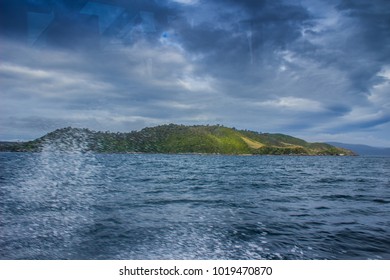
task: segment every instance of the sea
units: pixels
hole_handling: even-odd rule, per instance
[[[169,259],[186,260],[254,260],[363,259],[390,259],[390,157],[338,156],[251,156],[152,154],[98,154],[79,152],[62,153],[48,150],[41,153],[0,153],[0,259],[7,260],[94,260],[98,259],[163,260]]]

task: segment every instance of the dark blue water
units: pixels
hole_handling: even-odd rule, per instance
[[[0,153],[0,259],[390,259],[390,158],[372,157],[217,156],[187,155],[113,155],[73,153],[67,154],[45,152],[40,154],[20,153]]]

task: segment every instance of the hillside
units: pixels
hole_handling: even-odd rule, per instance
[[[87,129],[71,128],[71,127],[59,129],[49,133],[42,137],[29,142],[0,145],[0,151],[27,151],[36,152],[44,150],[67,151],[89,151],[103,153],[194,153],[217,154],[241,154],[264,155],[354,155],[351,151],[323,143],[309,143],[301,139],[282,134],[259,133],[245,130],[238,130],[217,125],[211,126],[189,126],[169,124],[144,129],[127,133],[96,132]]]
[[[334,146],[339,147],[346,149],[352,150],[360,155],[365,156],[386,156],[386,157],[390,156],[390,148],[382,147],[375,147],[366,145],[356,144],[351,144],[335,142],[327,142],[330,144]]]

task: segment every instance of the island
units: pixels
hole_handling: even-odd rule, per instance
[[[24,142],[0,142],[0,152],[31,152],[54,151],[71,151],[105,153],[153,153],[176,154],[211,154],[234,155],[350,155],[356,155],[353,151],[324,143],[310,143],[298,138],[283,134],[273,133],[263,133],[246,130],[240,130],[219,125],[195,125],[191,126],[172,124],[148,127],[138,131],[132,131],[127,133],[94,131],[84,128],[76,128],[68,127],[55,130],[35,140]]]

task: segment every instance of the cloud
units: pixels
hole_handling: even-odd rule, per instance
[[[153,125],[172,122],[185,124],[218,123],[239,128],[285,133],[314,139],[313,135],[322,136],[326,139],[343,138],[342,131],[356,142],[366,134],[372,143],[388,143],[389,135],[384,130],[388,125],[389,117],[390,63],[389,4],[385,1],[298,1],[277,1],[228,0],[194,1],[188,0],[144,1],[25,1],[1,1],[0,18],[0,37],[2,48],[0,55],[0,81],[1,85],[0,124],[3,139],[32,138],[43,134],[57,127],[72,125],[100,130],[127,131]]]
[[[199,2],[199,0],[171,0],[169,1],[174,2],[187,5],[191,5],[198,4]]]
[[[324,110],[324,109],[320,102],[313,100],[303,98],[289,97],[281,97],[281,98],[273,100],[269,100],[258,103],[259,106],[264,107],[271,106],[269,107],[279,108],[287,110],[294,110],[306,112],[320,112]]]
[[[209,77],[198,77],[184,76],[183,78],[179,78],[178,80],[179,84],[183,86],[186,90],[193,91],[214,92],[215,90],[213,86],[213,79]]]
[[[25,120],[34,119],[39,123],[53,123],[59,126],[78,125],[95,129],[127,131],[147,125],[157,125],[171,119],[173,123],[186,115],[185,120],[193,114],[197,120],[199,114],[195,108],[201,108],[200,104],[213,89],[213,79],[205,75],[194,74],[194,64],[178,49],[171,46],[155,46],[145,41],[141,41],[136,44],[111,51],[86,54],[74,54],[79,57],[67,60],[63,50],[47,49],[39,50],[18,46],[17,51],[29,57],[29,61],[19,58],[8,59],[12,56],[4,56],[0,68],[3,101],[2,106],[2,126],[23,129],[27,127],[47,131],[54,125],[39,125],[32,126]],[[4,44],[5,53],[13,54],[15,50],[14,43]],[[42,60],[41,57],[51,57],[52,61]]]

